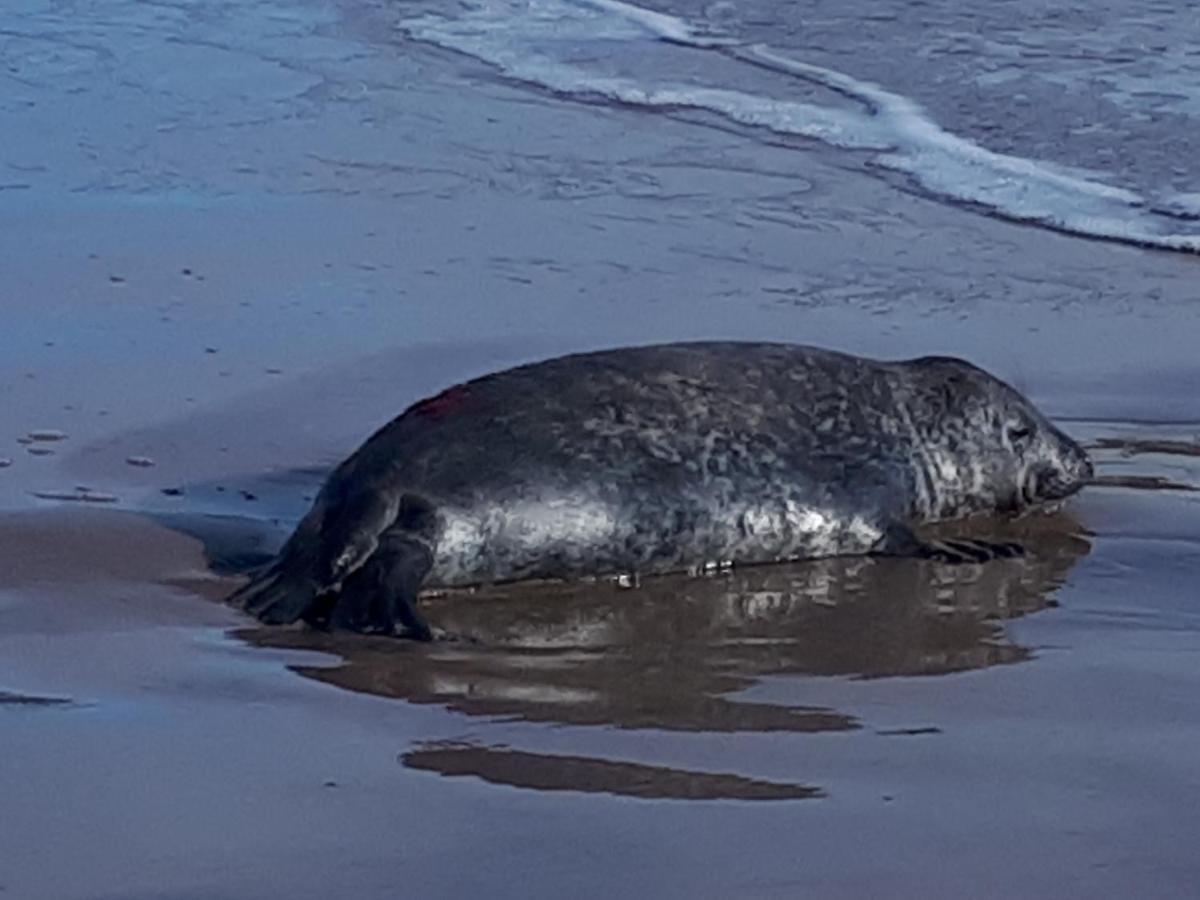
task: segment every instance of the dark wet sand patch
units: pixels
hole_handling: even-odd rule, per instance
[[[1142,490],[1150,490],[1183,491],[1187,492],[1200,491],[1200,487],[1157,475],[1099,475],[1094,477],[1090,484],[1101,487],[1115,487]]]
[[[78,487],[72,491],[31,491],[32,496],[44,500],[97,504],[104,504],[117,503],[120,498],[113,494],[84,487]]]
[[[186,573],[203,574],[205,567],[201,542],[182,529],[167,527],[139,513],[70,502],[61,507],[0,516],[0,570],[3,574],[3,587],[11,588],[37,583],[85,583],[162,581]]]
[[[548,792],[569,792],[589,794],[606,794],[650,800],[722,800],[767,801],[810,799],[824,797],[824,791],[810,786],[749,778],[731,773],[704,772],[579,756],[527,752],[503,746],[489,746],[457,742],[428,742],[402,754],[399,761],[407,768],[435,772],[446,778],[473,777],[486,782]]]
[[[1148,438],[1103,437],[1088,446],[1097,449],[1116,450],[1126,456],[1146,454],[1160,454],[1190,456],[1200,456],[1200,442],[1172,439]]]
[[[60,707],[74,704],[72,698],[29,695],[0,690],[0,707],[8,706],[13,707]]]

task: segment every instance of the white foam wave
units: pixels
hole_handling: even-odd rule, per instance
[[[616,0],[579,0],[584,4],[613,13],[627,20],[640,24],[649,32],[662,39],[697,47],[717,46],[721,42],[702,36],[699,32],[683,21],[673,16],[649,10]]]
[[[1153,204],[1136,192],[1035,160],[994,152],[942,129],[913,100],[836,71],[796,60],[763,45],[743,46],[725,37],[710,35],[677,18],[617,0],[484,0],[458,17],[428,16],[403,20],[400,26],[415,38],[466,53],[499,67],[508,75],[564,94],[598,97],[651,108],[692,108],[716,113],[738,123],[809,138],[837,147],[874,152],[877,165],[906,174],[929,193],[981,207],[1004,217],[1081,235],[1181,251],[1200,252],[1200,226],[1192,233],[1190,217],[1176,212],[1179,203]],[[603,74],[576,60],[581,43],[644,41],[648,38],[714,52],[822,86],[858,102],[861,110],[774,98],[732,89],[648,81]]]

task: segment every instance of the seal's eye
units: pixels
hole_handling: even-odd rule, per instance
[[[1008,441],[1014,445],[1019,445],[1027,442],[1033,433],[1033,428],[1019,424],[1008,425],[1007,432]]]

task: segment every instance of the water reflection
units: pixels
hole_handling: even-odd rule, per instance
[[[1062,515],[1035,517],[989,531],[990,537],[1022,542],[1030,551],[1024,558],[955,566],[907,560],[856,558],[737,570],[708,577],[653,579],[629,591],[609,584],[516,586],[425,600],[429,620],[461,639],[424,646],[387,638],[256,628],[244,635],[262,645],[321,650],[342,656],[344,663],[335,667],[297,666],[300,674],[347,689],[445,707],[469,715],[575,725],[705,732],[826,732],[858,728],[854,718],[832,709],[745,701],[738,693],[765,676],[804,675],[875,677],[948,673],[1026,660],[1030,652],[1006,638],[1001,622],[1051,605],[1053,592],[1090,547],[1075,522]]]

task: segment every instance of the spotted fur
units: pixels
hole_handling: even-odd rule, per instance
[[[423,560],[425,585],[455,586],[514,580],[688,571],[719,563],[747,564],[841,555],[924,552],[909,526],[983,512],[1012,513],[1066,497],[1092,476],[1087,455],[1013,388],[964,360],[939,357],[887,362],[789,344],[709,342],[650,346],[567,356],[488,375],[420,402],[382,428],[334,472],[274,564],[234,596],[235,602],[268,621],[291,621],[338,602],[378,607],[378,599],[338,597],[355,572],[370,564],[372,591],[381,591],[390,559]],[[373,623],[387,630],[395,617],[384,608]],[[404,510],[420,508],[420,523]]]

